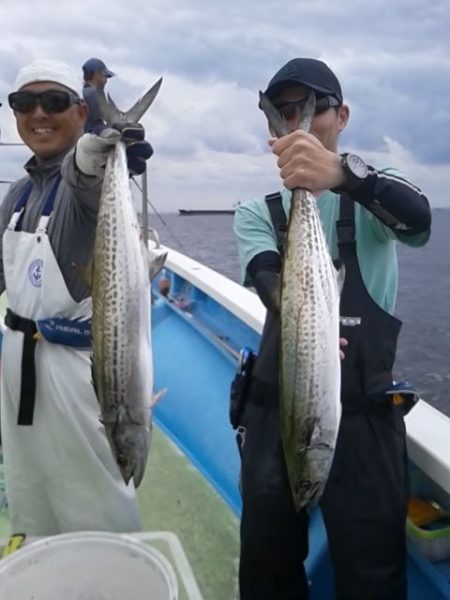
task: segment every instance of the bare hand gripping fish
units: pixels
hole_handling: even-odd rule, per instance
[[[334,454],[341,412],[340,393],[339,322],[339,301],[343,278],[343,271],[338,274],[333,265],[322,228],[315,198],[311,192],[297,188],[293,190],[281,280],[281,297],[280,320],[281,324],[280,395],[281,434],[288,473],[296,511],[307,507],[310,511],[320,498],[326,483]],[[272,129],[279,138],[292,131],[266,96],[260,92],[260,104]],[[315,110],[315,94],[311,91],[298,128],[309,131]]]

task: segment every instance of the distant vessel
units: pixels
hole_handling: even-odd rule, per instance
[[[234,214],[235,210],[234,208],[229,209],[177,209],[180,216],[203,215],[211,215],[230,214]]]

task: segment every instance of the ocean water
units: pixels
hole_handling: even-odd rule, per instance
[[[450,416],[450,210],[436,208],[433,212],[432,236],[429,243],[423,248],[415,249],[398,244],[398,254],[400,278],[396,316],[403,321],[394,374],[397,379],[407,380],[416,386],[424,400]],[[201,262],[239,283],[239,268],[236,243],[232,229],[233,215],[180,216],[176,214],[152,215],[150,219],[151,225],[157,229],[163,243]]]

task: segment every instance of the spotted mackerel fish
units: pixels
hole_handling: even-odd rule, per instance
[[[93,306],[92,331],[93,344],[92,365],[93,382],[100,406],[102,422],[122,475],[127,485],[132,477],[136,488],[142,480],[150,446],[153,379],[151,336],[151,321],[150,280],[164,264],[166,253],[154,252],[151,256],[143,241],[131,195],[125,144],[120,140],[108,156],[101,195],[91,271],[91,287]],[[127,113],[118,110],[111,98],[99,97],[102,113],[108,124],[138,122],[158,93],[161,83],[160,79]]]
[[[326,483],[334,454],[341,412],[340,393],[339,322],[339,301],[343,280],[343,269],[338,273],[334,267],[321,224],[315,197],[308,190],[293,189],[281,281],[280,328],[280,411],[282,440],[288,473],[296,511],[306,507],[310,511],[320,498]],[[260,94],[261,106],[273,130],[279,138],[293,131],[264,94]],[[312,92],[302,114],[299,128],[309,132],[315,109],[315,96]]]

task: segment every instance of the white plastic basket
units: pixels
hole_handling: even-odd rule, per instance
[[[78,532],[45,538],[26,546],[0,562],[0,600],[178,600],[178,585],[174,571],[167,559],[158,551],[126,535],[97,532]]]

